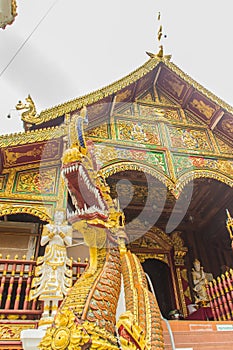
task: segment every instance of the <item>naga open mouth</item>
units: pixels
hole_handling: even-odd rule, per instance
[[[73,212],[68,212],[67,215],[69,222],[73,223],[79,220],[90,220],[97,219],[100,221],[107,221],[108,217],[108,212],[106,203],[102,196],[99,188],[94,185],[87,171],[83,165],[79,162],[74,162],[62,166],[62,174],[66,182],[71,198],[76,210]]]

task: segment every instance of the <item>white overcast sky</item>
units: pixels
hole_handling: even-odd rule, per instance
[[[156,41],[158,25],[157,14],[160,10],[164,31],[167,37],[163,42],[166,54],[172,54],[172,61],[194,79],[228,103],[233,105],[232,83],[233,79],[233,22],[232,18],[233,8],[232,0],[114,0],[18,0],[18,15],[13,25],[7,26],[5,30],[0,29],[0,73],[4,70],[23,43],[27,41],[6,70],[0,77],[0,134],[16,132],[22,130],[20,117],[13,111],[18,100],[23,100],[30,93],[35,102],[38,112],[102,87],[121,78],[143,64],[148,58],[146,51],[154,52],[158,50]],[[35,28],[53,4],[54,5],[40,25]],[[11,111],[12,119],[6,118]]]

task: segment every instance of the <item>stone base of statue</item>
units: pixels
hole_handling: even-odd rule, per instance
[[[46,328],[30,329],[24,330],[21,332],[21,336],[22,346],[24,350],[38,350],[38,346],[44,336],[46,332]]]

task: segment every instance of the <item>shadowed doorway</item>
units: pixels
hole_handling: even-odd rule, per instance
[[[167,318],[170,311],[176,308],[175,305],[173,290],[171,276],[169,268],[165,263],[159,260],[155,259],[147,259],[142,265],[144,270],[149,276],[153,285],[156,296],[162,315]]]

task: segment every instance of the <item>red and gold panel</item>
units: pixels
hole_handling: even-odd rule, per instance
[[[194,91],[196,92],[193,92],[189,99],[189,101],[187,104],[187,109],[199,117],[203,120],[208,124],[210,124],[211,120],[214,116],[215,112],[219,110],[219,107],[209,100],[202,95],[198,92]]]
[[[97,119],[102,118],[110,112],[112,103],[112,95],[107,97],[87,107],[87,111],[88,121],[91,122]]]
[[[157,84],[160,88],[177,101],[181,103],[186,93],[189,88],[188,84],[178,77],[177,75],[166,68],[163,68],[160,73]]]
[[[119,103],[132,102],[134,95],[136,84],[134,83],[121,90],[116,94],[116,103]]]
[[[20,171],[16,173],[15,182],[13,188],[13,193],[31,194],[38,195],[47,195],[47,196],[56,194],[57,190],[59,170],[59,167],[54,167],[42,168],[42,167],[37,169]]]
[[[53,140],[35,143],[29,144],[20,145],[6,148],[2,150],[3,154],[3,168],[10,168],[15,166],[19,166],[46,161],[50,161],[59,160],[62,154],[62,140],[60,139]]]
[[[140,98],[138,97],[143,94],[146,90],[150,89],[153,84],[155,77],[156,73],[155,70],[154,70],[149,73],[145,75],[145,76],[138,80],[136,90],[136,98]]]
[[[224,115],[221,119],[217,126],[217,128],[219,131],[223,133],[232,140],[233,136],[233,116],[229,114],[224,114]]]

